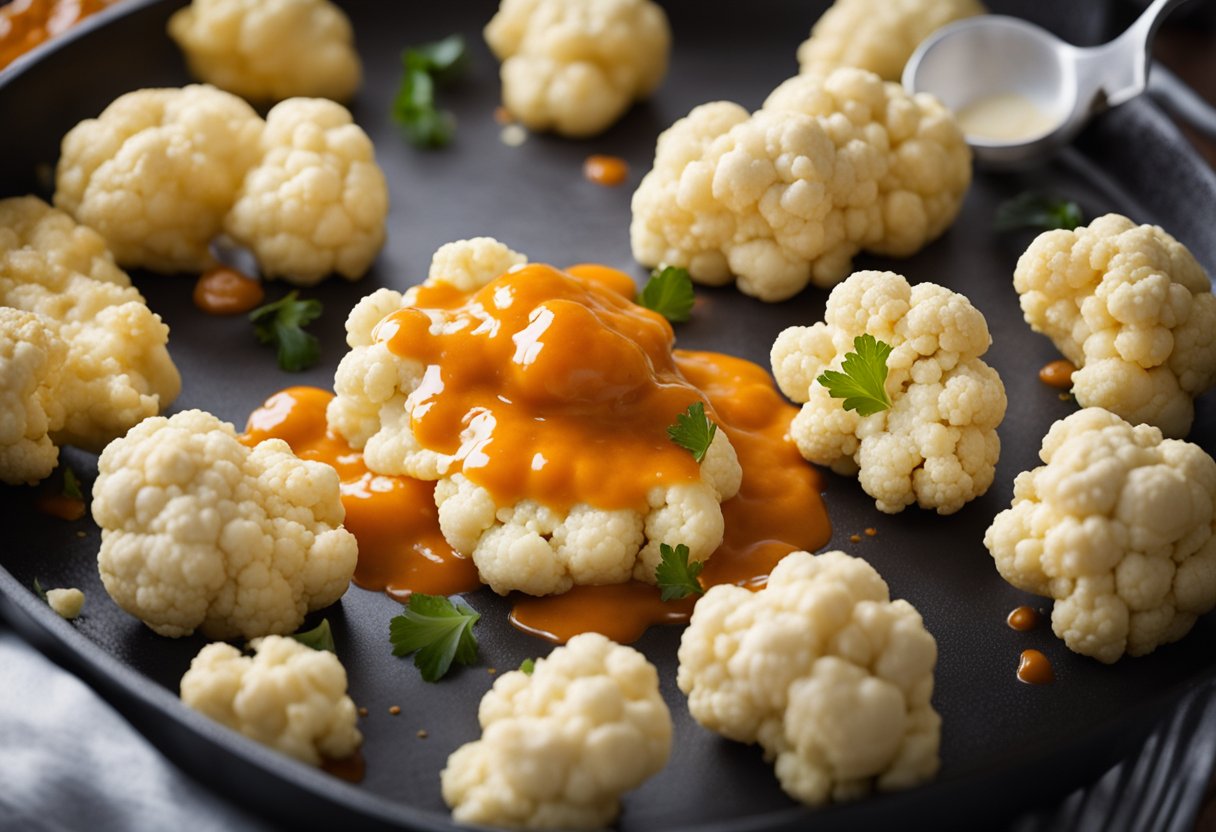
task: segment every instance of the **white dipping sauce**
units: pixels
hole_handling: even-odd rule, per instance
[[[966,104],[956,115],[957,121],[966,136],[977,138],[1001,141],[1015,141],[1029,139],[1044,134],[1057,125],[1057,120],[1047,115],[1029,98],[1018,93],[1002,93],[981,98]]]

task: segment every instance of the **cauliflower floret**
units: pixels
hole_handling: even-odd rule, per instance
[[[1193,398],[1216,384],[1216,300],[1210,280],[1187,249],[1158,226],[1139,225],[1120,215],[1108,214],[1077,230],[1052,230],[1038,236],[1019,260],[1013,278],[1026,321],[1036,331],[1047,335],[1061,352],[1080,369],[1072,375],[1073,395],[1083,407],[1102,407],[1131,422],[1154,424],[1167,436],[1180,439],[1190,431],[1194,416]]]
[[[837,0],[814,25],[808,38],[799,47],[797,53],[801,73],[825,75],[842,66],[852,66],[874,72],[887,81],[899,81],[906,63],[921,42],[938,29],[952,22],[987,12],[979,0]]]
[[[67,346],[55,333],[51,324],[37,314],[0,306],[0,481],[12,484],[33,484],[48,476],[58,463],[58,450],[47,434],[62,427],[63,414],[54,395],[67,353]]]
[[[671,37],[666,15],[660,7],[649,0],[503,0],[499,10],[483,31],[488,45],[500,61],[504,105],[513,116],[533,130],[551,130],[571,138],[596,135],[612,125],[634,101],[646,98],[658,87],[666,73]]]
[[[880,791],[907,788],[933,777],[939,766],[940,718],[930,703],[937,646],[916,610],[905,600],[890,601],[887,584],[867,562],[835,550],[815,556],[802,551],[788,555],[776,566],[763,590],[754,593],[734,585],[713,586],[699,601],[679,647],[678,685],[688,696],[691,715],[703,726],[737,742],[759,743],[775,766],[780,785],[791,797],[810,805],[865,796],[875,783]]]
[[[273,635],[255,639],[249,645],[256,655],[247,657],[234,647],[222,642],[208,644],[196,655],[180,683],[180,696],[186,705],[256,741],[311,765],[320,765],[323,759],[342,759],[354,753],[363,740],[356,726],[356,707],[347,694],[347,675],[338,657],[331,652],[314,650],[288,637]]]
[[[810,283],[826,289],[847,276],[853,256],[862,250],[898,257],[910,256],[945,231],[956,215],[971,179],[970,152],[952,115],[930,95],[909,96],[901,87],[862,70],[844,68],[824,78],[800,75],[781,84],[754,115],[727,101],[699,106],[659,137],[653,168],[644,178],[632,200],[631,244],[635,258],[648,267],[664,263],[686,267],[696,281],[717,286],[737,277],[739,290],[769,302],[789,298]]]
[[[196,0],[169,18],[168,33],[183,51],[193,76],[242,97],[258,101],[276,101],[296,96],[328,98],[343,102],[355,93],[361,81],[361,65],[354,47],[351,23],[343,11],[327,0]]]
[[[102,234],[119,264],[128,267],[144,267],[158,272],[201,271],[213,262],[208,246],[219,230],[247,170],[258,160],[262,121],[249,105],[237,97],[204,84],[179,88],[137,90],[117,98],[96,118],[79,122],[63,139],[56,177],[55,205]]]
[[[333,271],[352,281],[364,276],[385,240],[385,221],[388,211],[388,189],[383,173],[375,161],[372,143],[343,106],[324,99],[290,99],[275,106],[269,113],[261,140],[264,156],[247,175],[234,204],[224,221],[225,232],[254,251],[265,278],[281,277],[296,285],[313,285]]]
[[[0,305],[38,314],[46,335],[40,341],[25,324],[15,356],[22,356],[7,379],[17,382],[33,369],[35,352],[45,350],[49,359],[42,381],[51,392],[22,400],[30,409],[42,404],[46,424],[31,410],[24,418],[23,435],[37,443],[39,432],[46,430],[54,444],[72,444],[94,451],[173,401],[180,389],[180,377],[166,349],[168,329],[150,309],[108,252],[103,239],[93,230],[75,223],[71,217],[32,196],[0,200]],[[1,446],[18,440],[16,421],[10,421]],[[53,457],[41,457],[41,464],[53,463]],[[17,319],[16,313],[7,313],[9,323]],[[7,404],[4,411],[7,419],[13,412]]]
[[[857,474],[861,485],[883,512],[895,513],[914,502],[943,514],[951,514],[990,488],[1001,446],[996,430],[1005,415],[1007,400],[999,374],[981,360],[991,341],[984,316],[964,296],[927,282],[911,287],[903,276],[888,272],[858,272],[830,292],[823,323],[786,329],[777,338],[770,354],[774,376],[785,395],[804,406],[791,424],[790,434],[804,458],[845,475]],[[890,408],[865,417],[845,407],[815,380],[826,370],[839,370],[846,354],[854,350],[854,338],[866,333],[891,346],[885,388],[893,403]]]
[[[497,499],[489,486],[466,474],[501,427],[491,410],[495,402],[538,402],[544,410],[498,444],[510,447],[544,438],[537,423],[566,431],[571,423],[590,423],[590,411],[626,412],[631,401],[644,398],[661,362],[671,363],[672,330],[665,320],[646,311],[634,334],[614,326],[639,310],[614,292],[581,284],[546,266],[520,271],[525,258],[495,240],[480,238],[441,247],[423,288],[440,289],[446,299],[458,291],[469,294],[465,307],[414,308],[422,290],[374,292],[354,307],[347,321],[349,351],[334,376],[337,395],[327,410],[328,425],[362,453],[371,471],[437,481],[435,495],[441,531],[450,545],[476,563],[482,580],[501,595],[513,590],[539,595],[564,592],[576,584],[611,584],[636,579],[653,583],[662,543],[688,545],[692,562],[707,559],[721,543],[724,528],[720,503],[736,494],[743,474],[726,432],[718,431],[695,475],[683,481],[658,481],[633,505],[603,507],[584,500],[556,508],[526,495],[517,499]],[[586,485],[589,476],[578,455],[603,453],[598,434],[583,427],[582,440],[556,458],[530,454],[531,467],[511,478],[546,478],[559,469],[569,474],[563,492]],[[419,420],[433,411],[448,413],[447,424],[462,426],[457,448],[437,449],[419,439]],[[430,364],[391,342],[405,327],[428,341],[422,352],[462,357],[452,377],[440,363]],[[434,398],[450,388],[453,397],[475,387],[487,397],[457,414]],[[662,435],[658,449],[648,443],[646,454],[670,453],[691,460],[668,440],[664,430],[686,402],[657,427]],[[450,345],[442,339],[470,332],[480,340]],[[619,478],[635,481],[647,475],[624,465]],[[540,335],[556,340],[546,352]],[[512,315],[509,325],[493,315]],[[668,378],[673,389],[683,379]]]
[[[344,518],[337,473],[329,465],[297,459],[283,440],[267,440],[250,449],[239,441],[232,426],[203,411],[194,410],[145,420],[102,451],[91,510],[103,533],[98,562],[104,586],[115,602],[163,636],[179,637],[199,629],[210,638],[254,637],[295,632],[308,612],[333,604],[346,590],[358,558],[355,538],[341,526]]]
[[[77,588],[57,588],[46,591],[47,603],[56,614],[67,620],[73,620],[79,616],[85,603],[85,594]]]
[[[458,822],[516,828],[600,829],[609,826],[619,814],[621,794],[638,786],[665,766],[671,750],[672,724],[668,709],[659,692],[657,670],[638,652],[593,633],[579,635],[536,662],[531,676],[518,670],[500,676],[479,706],[482,739],[464,745],[451,755],[441,776],[443,795]]]
[[[1216,462],[1198,446],[1179,440],[1163,439],[1161,431],[1149,425],[1133,426],[1102,408],[1087,408],[1055,423],[1043,440],[1040,456],[1045,465],[1017,475],[1012,506],[996,516],[983,539],[1002,577],[1017,588],[1055,599],[1052,617],[1053,631],[1074,651],[1111,664],[1125,654],[1144,655],[1187,634],[1198,616],[1216,607]]]

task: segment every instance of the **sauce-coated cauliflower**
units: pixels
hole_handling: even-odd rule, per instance
[[[344,12],[328,0],[196,0],[169,19],[168,32],[183,50],[192,76],[250,100],[275,101],[297,96],[328,98],[343,102],[355,93],[361,81],[361,64],[354,48],[352,26]]]
[[[660,84],[666,72],[671,36],[666,16],[661,7],[649,0],[503,0],[499,10],[483,31],[488,45],[502,63],[503,104],[514,117],[533,130],[551,130],[569,137],[585,137],[597,134],[611,126],[635,101],[648,97]]]
[[[480,704],[481,739],[462,746],[450,756],[441,776],[443,795],[458,822],[516,828],[600,829],[611,825],[619,813],[621,794],[638,786],[665,766],[670,753],[672,733],[670,713],[658,690],[658,673],[642,654],[593,633],[579,635],[536,662],[531,676],[517,670],[500,676]]]
[[[688,695],[690,712],[701,725],[732,740],[760,744],[774,766],[782,788],[792,797],[811,806],[865,796],[875,784],[880,791],[907,788],[933,777],[939,766],[940,718],[930,703],[937,646],[916,610],[905,600],[890,601],[887,584],[867,562],[835,550],[815,556],[802,551],[788,555],[776,566],[763,590],[754,593],[734,585],[713,586],[698,602],[679,649],[678,685]]]
[[[1046,334],[1063,354],[1079,368],[1072,376],[1072,393],[1083,407],[1102,407],[1131,422],[1154,424],[1167,436],[1180,439],[1189,432],[1194,416],[1193,398],[1216,384],[1216,301],[1211,282],[1189,251],[1158,226],[1139,225],[1120,215],[1108,214],[1077,230],[1054,229],[1038,236],[1019,260],[1013,277],[1025,319],[1036,332]]]
[[[1052,614],[1053,631],[1073,650],[1111,664],[1127,653],[1136,657],[1187,635],[1199,615],[1216,607],[1216,462],[1198,446],[1179,440],[1162,438],[1161,431],[1149,425],[1133,426],[1102,408],[1087,408],[1055,423],[1044,438],[1040,455],[1045,465],[1017,475],[1012,506],[996,516],[983,539],[1002,577],[1020,589],[1056,599]]]
[[[460,307],[412,309],[420,296],[418,287],[403,295],[384,288],[361,300],[346,321],[350,353],[340,362],[327,418],[331,427],[362,452],[371,471],[437,481],[435,495],[443,536],[453,548],[475,561],[482,580],[501,595],[516,589],[536,596],[564,592],[575,584],[611,584],[636,579],[654,583],[662,543],[688,545],[692,561],[708,559],[723,539],[722,501],[738,492],[742,472],[726,432],[719,430],[699,468],[664,432],[688,401],[647,428],[661,437],[646,454],[678,456],[689,470],[668,480],[647,470],[651,459],[614,466],[617,480],[650,483],[637,503],[606,505],[581,497],[561,506],[528,496],[500,498],[469,469],[485,461],[484,448],[507,455],[528,451],[529,469],[512,474],[564,499],[598,484],[586,456],[610,453],[593,427],[592,413],[626,414],[634,401],[647,400],[662,362],[671,365],[672,329],[661,317],[632,305],[613,289],[594,289],[548,267],[523,267],[524,257],[493,240],[480,238],[440,248],[423,289],[466,300]],[[438,449],[419,440],[420,420],[442,411],[444,424],[463,426],[457,447]],[[511,412],[486,415],[500,403],[541,409],[524,420],[521,432],[494,438]],[[426,330],[407,337],[428,359],[394,351],[394,337],[424,321]],[[554,452],[540,444],[548,431],[571,431],[585,437]],[[696,395],[680,378],[663,376],[671,395]],[[466,333],[480,338],[457,346],[442,340]],[[619,326],[628,317],[639,330],[631,335]],[[472,391],[478,398],[466,407],[461,397]],[[450,356],[458,366],[444,365],[439,356]]]
[[[300,626],[306,613],[332,604],[345,592],[357,561],[356,539],[341,526],[344,518],[337,473],[327,464],[297,459],[283,440],[267,440],[250,449],[240,442],[231,425],[203,411],[193,410],[145,420],[103,450],[93,491],[92,515],[103,531],[98,561],[103,585],[117,604],[163,636],[180,637],[199,629],[212,639],[291,633]]]
[[[295,285],[313,285],[334,271],[351,281],[364,276],[384,242],[389,193],[383,173],[375,161],[372,143],[343,106],[324,99],[288,99],[270,110],[261,139],[262,159],[248,173],[224,224],[225,232],[254,251],[264,277],[281,277]]]
[[[180,696],[186,705],[256,741],[309,764],[320,765],[323,759],[342,759],[354,753],[363,740],[356,726],[357,709],[347,693],[347,674],[337,656],[330,652],[312,649],[288,637],[271,635],[253,640],[249,645],[256,655],[246,656],[233,646],[220,642],[208,644],[196,655],[180,683]]]
[[[34,484],[49,475],[57,465],[58,449],[47,433],[62,427],[63,413],[54,395],[67,353],[67,347],[55,333],[47,321],[37,314],[0,306],[0,481],[11,484]]]
[[[986,9],[978,0],[836,0],[814,25],[808,38],[799,46],[797,54],[801,73],[824,75],[841,66],[852,66],[874,72],[887,81],[899,81],[906,63],[921,42],[938,29],[957,20],[985,13]]]
[[[22,402],[32,410],[17,416],[7,402],[1,417],[7,425],[0,448],[23,436],[46,450],[39,435],[45,430],[56,445],[72,444],[95,452],[144,418],[155,414],[173,401],[180,389],[180,377],[166,349],[169,328],[148,307],[125,273],[116,266],[101,236],[33,196],[0,200],[0,305],[37,314],[45,335],[39,340],[28,317],[7,312],[0,339],[7,340],[16,332],[24,344],[15,345],[13,370],[5,375],[0,390],[13,391],[11,384],[27,387],[37,375],[47,389]],[[41,478],[33,468],[24,475],[0,472],[5,481]],[[35,372],[37,352],[46,352],[46,364]],[[50,456],[40,458],[35,468],[54,462]],[[47,424],[33,410],[40,402]],[[17,330],[9,328],[24,320]]]
[[[117,98],[96,118],[79,122],[63,139],[56,177],[55,205],[102,234],[118,262],[125,267],[144,267],[158,272],[201,271],[213,263],[208,246],[218,233],[246,172],[259,158],[262,119],[240,98],[204,84],[179,88],[137,90]]]
[[[1005,415],[1007,400],[999,374],[980,359],[991,342],[985,318],[964,296],[928,282],[912,287],[900,274],[863,270],[832,290],[827,302],[824,323],[786,329],[776,338],[771,356],[774,375],[783,393],[804,406],[791,424],[790,435],[805,458],[846,475],[857,474],[861,485],[883,512],[896,513],[914,502],[943,514],[952,513],[990,488],[1001,446],[996,430]],[[853,350],[855,337],[866,333],[894,348],[887,360],[888,372],[885,388],[892,402],[891,408],[865,417],[845,407],[815,380],[826,370],[839,370],[845,355]]]
[[[847,276],[853,256],[862,250],[897,257],[910,256],[945,231],[956,216],[971,179],[971,154],[951,113],[929,95],[909,96],[901,87],[862,70],[844,68],[824,78],[800,75],[781,84],[753,116],[734,103],[717,102],[699,106],[658,137],[654,166],[633,196],[630,235],[634,257],[646,266],[666,264],[686,267],[696,281],[717,286],[736,278],[740,291],[767,301],[785,300],[811,283],[825,289]]]

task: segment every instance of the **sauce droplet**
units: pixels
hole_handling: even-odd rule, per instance
[[[1009,627],[1017,631],[1022,632],[1030,631],[1037,626],[1038,620],[1038,614],[1034,609],[1028,606],[1019,606],[1010,612],[1007,618],[1007,623]]]
[[[1027,649],[1021,653],[1019,665],[1017,671],[1017,678],[1024,683],[1036,685],[1048,684],[1054,681],[1054,673],[1051,663],[1043,653],[1034,649]]]
[[[603,155],[591,155],[585,160],[583,168],[584,176],[588,181],[602,186],[613,187],[623,184],[628,178],[629,170],[628,163],[618,157]]]
[[[636,581],[623,584],[596,586],[576,586],[562,595],[539,597],[517,595],[509,620],[518,629],[551,642],[563,644],[578,634],[592,631],[600,633],[621,644],[634,643],[651,625],[685,623],[691,615],[695,599],[688,598],[672,602],[663,602],[656,587]]]
[[[353,783],[359,783],[364,779],[366,768],[366,762],[361,749],[356,749],[352,754],[340,759],[323,757],[321,765],[322,770],[340,779]]]
[[[85,513],[85,504],[82,499],[66,496],[62,494],[48,494],[37,497],[36,506],[40,512],[66,521],[75,521],[83,517]]]
[[[1044,384],[1052,387],[1064,389],[1071,387],[1073,374],[1077,368],[1069,360],[1059,359],[1048,363],[1039,370],[1039,380]]]
[[[196,307],[207,313],[217,315],[231,315],[247,312],[260,305],[264,298],[264,291],[260,282],[250,278],[228,267],[218,267],[205,272],[196,282],[193,293],[193,301]]]

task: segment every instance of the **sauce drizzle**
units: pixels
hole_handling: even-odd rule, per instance
[[[80,21],[112,4],[118,0],[14,0],[0,7],[0,70],[20,56],[68,29]]]

